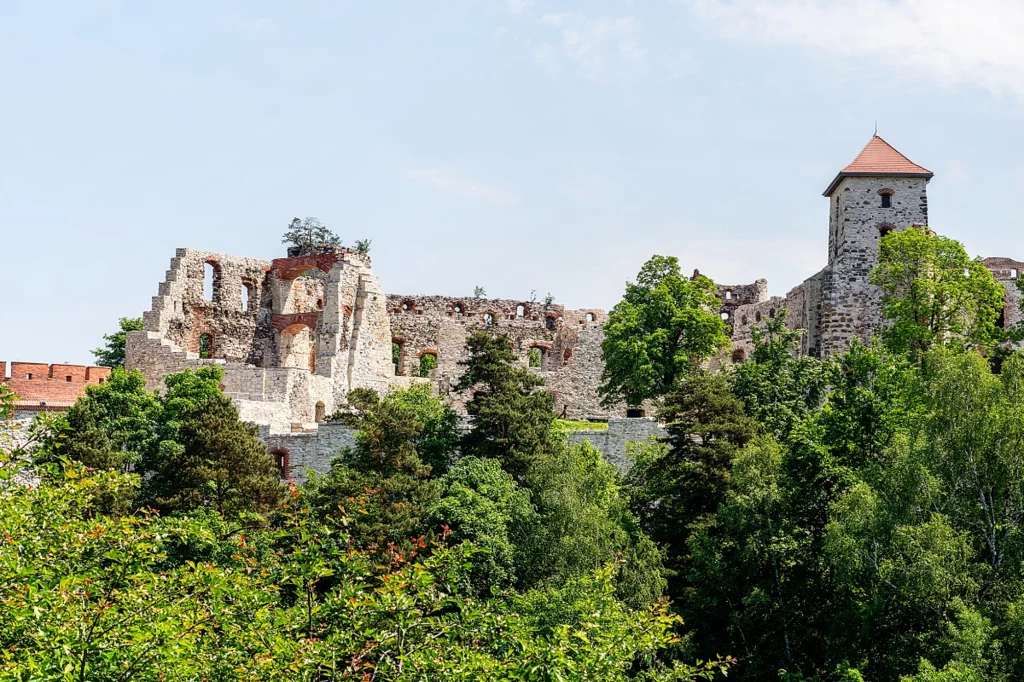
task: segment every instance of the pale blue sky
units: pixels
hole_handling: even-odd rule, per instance
[[[1024,5],[1014,0],[723,0],[552,2],[541,0],[437,0],[433,2],[59,2],[0,0],[0,284],[4,293],[0,360],[85,362],[118,318],[147,310],[176,247],[186,246],[268,259],[284,255],[279,236],[292,216],[317,216],[347,242],[369,237],[375,269],[387,292],[461,295],[480,285],[492,296],[528,298],[532,288],[572,307],[611,307],[646,257],[666,253],[724,283],[745,283],[765,276],[778,296],[826,263],[828,182],[866,143],[877,118],[881,136],[936,175],[929,192],[933,228],[964,241],[971,254],[1023,257],[1020,196],[1024,187]]]

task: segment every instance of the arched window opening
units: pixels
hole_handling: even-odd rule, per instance
[[[731,300],[732,296],[732,292],[730,291],[726,291],[725,294],[725,299],[727,300]]]
[[[755,321],[757,322],[761,322],[762,320],[762,316],[760,312],[761,311],[759,311],[755,313]]]
[[[326,410],[325,405],[322,401],[318,401],[315,406],[315,420],[317,423],[321,422],[325,419],[326,415]]]
[[[299,323],[288,326],[281,331],[279,344],[280,352],[280,367],[308,369],[314,373],[316,360],[315,349],[316,345],[314,331],[304,324]]]
[[[743,348],[738,348],[733,351],[732,356],[732,362],[737,364],[742,363],[745,359],[745,352]]]
[[[400,376],[404,375],[404,340],[394,339],[392,343],[392,362],[394,366],[394,370],[395,376]]]
[[[462,315],[465,313],[465,309],[462,303],[456,303],[453,308],[455,315]]]
[[[596,315],[593,313],[590,312],[586,313],[585,318],[586,322],[592,322],[596,321]]]
[[[282,448],[276,448],[271,452],[271,456],[273,457],[279,476],[282,480],[287,480],[289,476],[290,463],[289,460],[289,450]]]
[[[541,349],[537,347],[533,347],[529,349],[528,358],[528,366],[532,368],[540,368],[542,365],[542,356]]]
[[[316,306],[318,311],[323,310],[324,306],[324,301],[323,297],[318,297],[317,299]]]
[[[204,265],[203,297],[207,301],[215,301],[217,271],[213,263],[207,261]]]
[[[404,301],[401,305],[401,309],[402,313],[410,313],[414,312],[415,308],[413,301]]]
[[[889,223],[880,223],[876,225],[876,229],[878,229],[880,237],[883,237],[891,232],[895,229],[895,226]]]
[[[769,318],[770,318],[774,319],[776,314],[776,310],[773,308],[772,307],[769,311]]]
[[[200,359],[208,359],[213,357],[214,347],[214,340],[211,334],[204,333],[199,336],[199,348],[198,350]]]
[[[996,321],[996,327],[1001,328],[1005,328],[1006,312],[1005,307],[1000,310],[998,317]]]
[[[493,313],[488,312],[484,314],[483,318],[486,325],[490,326],[494,325],[495,321],[495,317]]]
[[[420,377],[423,378],[429,377],[431,372],[437,367],[437,356],[431,353],[425,353],[420,356],[418,372]]]
[[[524,305],[521,304],[517,306],[516,313],[516,317],[521,318],[525,317],[526,313],[526,310]]]
[[[642,418],[645,416],[645,412],[643,409],[635,408],[628,408],[626,412],[626,418]]]
[[[721,319],[725,321],[728,321],[730,316],[728,312],[722,312],[720,315]]]
[[[555,317],[551,316],[545,316],[545,328],[548,330],[555,330]]]
[[[251,281],[243,280],[240,287],[241,309],[244,312],[249,312],[253,301],[254,285]]]

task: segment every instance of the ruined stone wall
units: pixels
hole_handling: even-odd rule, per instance
[[[144,314],[144,331],[129,333],[126,346],[126,366],[143,371],[150,389],[162,390],[164,375],[213,363],[221,365],[225,373],[222,390],[236,401],[243,419],[273,426],[310,423],[335,409],[353,387],[365,386],[386,392],[393,377],[390,362],[390,333],[385,298],[366,254],[339,248],[329,253],[292,257],[269,262],[179,248],[150,311]],[[208,301],[204,294],[204,277],[208,266],[212,271],[213,294]],[[209,357],[199,357],[201,344],[209,350]]]
[[[774,319],[785,307],[787,302],[784,298],[775,296],[758,302],[738,306],[734,312],[732,339],[732,362],[740,362],[750,357],[753,350],[752,337],[752,331],[754,327],[763,328],[768,319]]]
[[[1024,262],[1019,262],[1009,258],[997,257],[990,257],[983,260],[984,265],[991,271],[995,279],[1004,288],[1004,302],[1002,319],[1003,323],[1003,328],[1007,330],[1024,321],[1020,306],[1021,295],[1017,288],[1017,279],[1024,274]]]
[[[303,432],[287,433],[276,433],[266,427],[260,428],[260,439],[267,445],[269,454],[277,461],[285,479],[290,479],[301,483],[308,479],[308,472],[312,471],[319,474],[329,474],[331,462],[345,449],[356,446],[355,432],[343,424],[335,422],[321,422],[317,429]]]
[[[767,279],[758,279],[753,284],[739,285],[728,285],[724,284],[716,285],[717,289],[716,294],[721,301],[719,312],[723,319],[729,326],[734,327],[736,312],[739,307],[763,302],[769,300]],[[694,271],[694,278],[698,275],[699,271]]]
[[[608,431],[571,431],[566,434],[570,443],[588,442],[602,453],[603,458],[614,465],[623,473],[627,472],[631,465],[627,452],[627,443],[633,442],[637,443],[646,441],[652,438],[664,438],[668,433],[654,418],[615,418],[608,420]]]
[[[902,231],[916,224],[927,224],[927,179],[918,177],[844,177],[830,195],[830,242],[829,267],[823,271],[820,348],[823,357],[844,351],[854,337],[867,342],[880,322],[879,289],[868,282],[870,272],[878,264],[878,244],[882,235],[890,230]],[[890,194],[892,207],[882,208],[882,194]]]
[[[396,374],[401,377],[419,375],[421,356],[434,355],[437,365],[428,375],[436,382],[438,392],[461,411],[468,396],[452,391],[464,371],[460,362],[467,360],[466,341],[473,332],[483,329],[507,335],[524,366],[528,366],[531,348],[537,348],[541,355],[541,366],[533,370],[545,380],[547,389],[554,395],[556,411],[572,418],[602,418],[625,415],[625,407],[605,408],[600,406],[597,390],[603,365],[600,359],[600,346],[607,314],[597,309],[567,310],[562,306],[506,299],[462,298],[432,296],[388,295],[392,337],[400,348]]]

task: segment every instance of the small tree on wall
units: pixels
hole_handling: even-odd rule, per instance
[[[288,250],[290,254],[294,250],[299,253],[313,253],[329,251],[335,247],[341,246],[341,239],[314,217],[307,217],[303,219],[296,217],[292,220],[282,238],[282,243],[289,244],[294,248]],[[369,244],[367,240],[366,245],[368,250]]]
[[[126,336],[128,332],[143,330],[143,322],[141,318],[119,318],[119,331],[104,335],[105,346],[91,351],[95,357],[97,365],[114,368],[124,366],[126,346]]]

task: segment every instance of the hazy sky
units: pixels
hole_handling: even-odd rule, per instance
[[[370,238],[375,270],[387,292],[468,295],[479,284],[492,296],[529,298],[531,289],[572,307],[611,307],[647,256],[669,254],[723,283],[744,283],[763,276],[778,296],[826,264],[827,202],[820,193],[869,139],[876,119],[880,134],[912,160],[936,172],[929,191],[932,227],[964,242],[971,254],[1024,257],[1020,228],[1024,179],[1024,5],[1017,0],[723,0],[547,2],[543,0],[471,0],[324,2],[60,2],[0,0],[0,287],[0,360],[85,363],[118,318],[147,310],[177,246],[271,259],[285,254],[279,238],[292,216],[316,216],[348,242]]]

